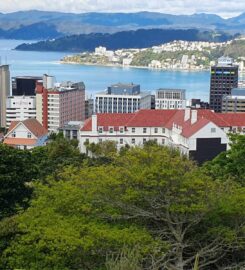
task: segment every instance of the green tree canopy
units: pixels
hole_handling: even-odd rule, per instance
[[[111,162],[102,165],[86,166],[82,168],[74,167],[67,167],[53,177],[49,177],[47,184],[35,184],[35,195],[30,208],[17,218],[19,234],[13,239],[1,258],[2,264],[10,268],[40,269],[123,269],[132,262],[137,268],[158,270],[163,269],[169,269],[180,270],[193,268],[197,257],[199,269],[222,269],[243,264],[244,240],[245,195],[244,188],[237,183],[230,180],[224,181],[215,181],[206,175],[193,163],[174,149],[162,147],[155,145],[146,145],[143,149],[137,147],[128,149],[114,156]],[[137,258],[129,261],[137,245]]]
[[[203,168],[206,174],[217,180],[218,179],[224,180],[231,179],[239,183],[245,187],[245,136],[243,135],[232,134],[230,137],[231,143],[231,147],[229,151],[223,152],[214,159],[214,160],[207,162]]]
[[[65,167],[70,165],[78,167],[81,167],[84,159],[85,159],[85,155],[80,153],[78,146],[78,142],[74,140],[74,141],[67,140],[63,136],[59,135],[58,136],[52,135],[52,140],[44,147],[37,147],[33,149],[32,153],[32,157],[34,161],[34,164],[38,173],[38,178],[43,180],[46,176],[54,174]]]
[[[15,213],[17,208],[26,207],[27,203],[32,191],[30,185],[26,184],[36,177],[36,171],[33,165],[33,160],[30,152],[16,149],[0,143],[0,219],[6,216],[9,216]]]

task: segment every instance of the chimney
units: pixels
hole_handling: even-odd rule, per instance
[[[189,120],[190,119],[191,109],[190,108],[186,108],[185,110],[184,119],[185,122]]]
[[[93,115],[92,116],[92,132],[97,132],[97,115],[95,114]]]
[[[197,118],[198,112],[197,110],[192,110],[191,113],[192,111],[191,116],[191,124],[193,124],[197,122]]]

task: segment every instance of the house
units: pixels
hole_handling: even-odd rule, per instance
[[[80,131],[79,139],[81,152],[86,152],[86,143],[98,143],[107,140],[116,141],[118,148],[128,145],[132,146],[137,145],[139,146],[152,139],[159,144],[177,148],[184,154],[194,159],[199,163],[212,159],[221,152],[227,150],[229,140],[226,131],[230,129],[229,124],[225,115],[219,116],[214,112],[207,110],[196,110],[186,109],[184,110],[142,110],[128,114],[100,114],[94,115],[86,121]]]
[[[37,146],[42,146],[46,144],[48,136],[48,132],[36,119],[32,118],[33,119],[27,119],[23,121],[13,121],[10,126],[7,133],[4,138],[4,142],[3,143],[16,148],[21,149],[31,149]]]

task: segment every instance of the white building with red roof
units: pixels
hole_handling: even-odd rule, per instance
[[[48,132],[36,119],[32,118],[33,119],[27,119],[23,121],[13,121],[10,126],[8,130],[8,133],[5,135],[3,143],[15,148],[22,149],[31,149],[37,146],[42,146],[46,144],[48,137]]]
[[[193,110],[187,109],[185,110],[142,110],[129,114],[100,114],[94,115],[86,121],[81,129],[79,138],[80,142],[80,148],[82,152],[86,152],[85,142],[94,143],[98,143],[107,140],[117,141],[118,148],[127,145],[142,145],[149,140],[153,140],[162,145],[177,147],[183,153],[192,157],[200,163],[213,158],[221,152],[226,150],[229,146],[228,132],[239,132],[245,134],[245,114],[238,113],[228,114],[218,114],[208,110]]]

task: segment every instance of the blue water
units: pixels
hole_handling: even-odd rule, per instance
[[[86,66],[79,65],[61,64],[58,62],[61,58],[70,53],[64,52],[29,52],[15,51],[13,50],[17,45],[27,41],[5,40],[0,40],[0,55],[2,64],[10,63],[11,76],[31,75],[40,76],[45,73],[56,76],[57,81],[69,80],[74,81],[84,81],[86,88],[87,94],[93,94],[99,91],[106,89],[108,85],[119,82],[130,83],[132,82],[140,84],[142,90],[146,90],[153,91],[159,88],[166,88],[166,87],[186,89],[187,98],[200,98],[206,100],[209,98],[209,72],[204,71],[198,72],[163,71],[143,69],[110,67]]]

